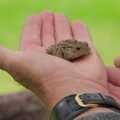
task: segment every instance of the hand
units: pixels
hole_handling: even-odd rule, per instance
[[[37,28],[33,28],[34,23],[36,25],[40,24],[40,19],[39,21],[38,17],[42,17],[41,18],[43,22],[42,29],[42,34],[44,34],[42,38],[43,43],[42,47],[42,51],[44,51],[46,47],[50,46],[50,45],[60,41],[63,40],[75,38],[75,39],[84,41],[88,42],[91,49],[92,54],[84,59],[76,61],[73,64],[79,73],[81,77],[83,76],[86,80],[83,81],[81,86],[80,87],[81,80],[78,81],[79,89],[82,87],[82,91],[91,91],[90,89],[95,92],[98,92],[96,91],[107,93],[107,89],[106,91],[107,85],[107,74],[103,64],[96,52],[95,48],[94,48],[88,32],[85,25],[78,21],[71,24],[68,23],[70,23],[66,17],[62,14],[55,14],[47,12],[46,12],[39,16],[33,16],[32,19],[28,20],[23,33],[22,46],[23,50],[32,50],[32,51],[37,49],[37,51],[41,51],[40,42],[39,31],[40,27],[36,29]],[[28,34],[28,29],[30,30]],[[77,82],[77,81],[74,81],[74,83]],[[71,30],[72,27],[72,32]],[[54,24],[53,22],[54,20]]]
[[[46,12],[40,15],[29,17],[26,24],[23,32],[22,37],[21,45],[23,50],[19,52],[12,52],[2,47],[0,49],[0,65],[1,69],[8,71],[17,81],[34,92],[47,103],[51,107],[62,98],[67,95],[74,93],[95,92],[100,92],[108,95],[107,78],[107,73],[105,67],[96,51],[88,33],[85,25],[78,21],[70,24],[67,18],[62,14],[54,14]],[[45,49],[52,44],[59,41],[68,39],[72,39],[72,38],[88,42],[91,49],[91,55],[83,59],[78,60],[73,63],[67,61],[57,57],[46,54]]]

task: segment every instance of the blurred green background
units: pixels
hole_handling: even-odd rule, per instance
[[[119,46],[120,40],[120,0],[0,0],[0,43],[8,48],[15,50],[19,48],[20,36],[21,30],[22,32],[22,27],[25,21],[26,17],[31,15],[39,13],[44,10],[48,10],[58,12],[63,12],[72,20],[74,20],[79,19],[87,24],[92,35],[93,40],[106,65],[113,65],[113,59],[118,55],[120,55],[120,44]],[[0,93],[2,94],[14,92],[22,90],[24,88],[18,84],[6,73],[2,71],[0,71]]]

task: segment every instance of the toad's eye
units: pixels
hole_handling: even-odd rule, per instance
[[[78,47],[75,49],[79,50],[82,48]]]

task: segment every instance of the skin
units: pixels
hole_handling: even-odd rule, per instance
[[[44,12],[39,15],[29,17],[24,27],[22,34],[21,47],[21,51],[13,52],[1,46],[0,49],[0,68],[6,71],[13,77],[21,84],[35,93],[39,98],[43,100],[47,107],[50,109],[61,99],[65,96],[73,93],[96,92],[100,92],[105,94],[114,96],[118,102],[120,97],[115,89],[120,90],[117,78],[112,77],[116,74],[120,73],[119,68],[107,68],[107,70],[95,48],[93,44],[89,33],[85,24],[81,23],[80,21],[76,21],[71,24],[68,19],[62,13],[56,13]],[[80,41],[84,41],[88,43],[91,48],[91,55],[83,59],[80,59],[71,63],[67,61],[57,57],[46,54],[46,48],[51,45],[67,39],[72,39],[72,38],[76,39]],[[101,111],[111,111],[105,108],[95,108],[86,114]],[[114,89],[114,94],[113,92]]]

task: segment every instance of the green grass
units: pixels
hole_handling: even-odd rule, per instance
[[[120,0],[100,0],[102,1],[94,0],[0,0],[0,43],[8,48],[15,50],[19,48],[20,34],[22,30],[22,27],[25,21],[26,17],[31,15],[33,14],[37,14],[44,10],[48,9],[48,10],[56,12],[63,12],[72,20],[80,19],[82,21],[88,24],[90,30],[92,35],[93,40],[95,44],[105,63],[105,64],[109,65],[113,65],[113,60],[116,56],[120,54],[120,39],[119,41],[120,35]],[[15,82],[13,80],[8,74],[2,71],[0,71],[0,93],[8,93],[18,91],[24,88],[22,88],[22,87]]]

